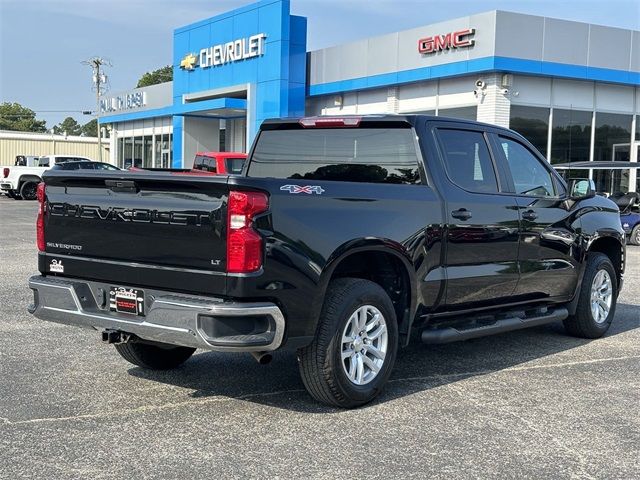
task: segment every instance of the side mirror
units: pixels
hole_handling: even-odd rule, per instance
[[[570,195],[571,199],[576,200],[580,200],[594,197],[596,194],[595,184],[593,180],[587,179],[575,179],[570,181],[569,188]]]

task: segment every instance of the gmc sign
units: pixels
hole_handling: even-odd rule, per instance
[[[462,30],[449,33],[442,35],[437,35],[423,38],[418,41],[418,51],[422,54],[428,54],[440,51],[465,47],[472,47],[476,41],[471,38],[475,33],[475,29],[472,28]]]

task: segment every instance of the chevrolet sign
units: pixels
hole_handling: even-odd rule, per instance
[[[248,59],[264,55],[266,34],[262,33],[247,37],[201,49],[199,54],[189,53],[180,61],[180,68],[191,72],[195,67],[206,68],[225,65],[225,64]]]

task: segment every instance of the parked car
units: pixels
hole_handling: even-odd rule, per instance
[[[247,157],[246,153],[226,152],[198,152],[195,157],[193,166],[193,170],[203,171],[220,175],[237,174],[241,174],[245,162]]]
[[[568,333],[588,339],[604,336],[614,317],[625,268],[625,240],[615,203],[594,193],[588,180],[567,184],[527,140],[508,129],[467,121],[418,115],[271,119],[262,123],[242,176],[182,176],[164,172],[107,172],[98,179],[81,171],[49,170],[39,188],[40,210],[37,221],[38,268],[41,273],[28,281],[35,298],[28,311],[40,319],[95,329],[129,362],[147,369],[172,369],[183,363],[199,348],[224,352],[247,352],[265,364],[275,349],[296,349],[302,381],[315,400],[339,407],[355,407],[375,399],[388,379],[399,347],[407,345],[415,329],[426,344],[446,343],[562,321]]]
[[[82,161],[91,162],[89,158],[67,155],[50,155],[46,156],[38,157],[38,166],[22,166],[2,167],[2,180],[0,180],[0,190],[8,196],[15,199],[35,200],[37,185],[42,181],[41,177],[43,173],[54,165],[70,161]],[[16,159],[17,163],[22,163],[22,159]]]
[[[51,170],[63,170],[67,171],[76,170],[88,170],[111,171],[120,171],[121,169],[111,164],[102,162],[84,161],[67,161],[69,162],[59,163],[53,166]]]
[[[620,211],[620,221],[627,237],[629,243],[633,245],[640,245],[640,196],[639,192],[619,191],[617,192],[597,192],[600,194],[606,196],[616,203]],[[607,161],[595,161],[591,162],[578,162],[557,164],[553,166],[568,180],[573,180],[588,179],[588,171],[603,172],[626,171],[640,168],[640,164],[635,162]]]

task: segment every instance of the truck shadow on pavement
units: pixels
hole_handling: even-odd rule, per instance
[[[607,340],[631,330],[640,328],[639,305],[618,304],[615,319],[607,335],[602,340],[587,340],[567,336],[561,323],[557,323],[468,341],[441,345],[424,345],[415,337],[409,347],[400,350],[390,379],[384,391],[371,405],[376,405],[409,395],[473,377],[495,373],[534,362],[536,366],[596,360],[607,357],[608,349],[604,344]],[[343,411],[316,403],[306,392],[300,378],[294,352],[276,352],[270,365],[260,366],[249,354],[223,354],[212,352],[202,352],[195,355],[179,369],[165,372],[151,371],[135,367],[127,371],[133,376],[191,390],[187,395],[192,398],[224,397],[284,409],[308,413],[327,413]],[[594,357],[592,350],[580,352],[573,350],[597,341],[603,342],[603,353]],[[560,353],[560,358],[550,361],[543,358]]]

